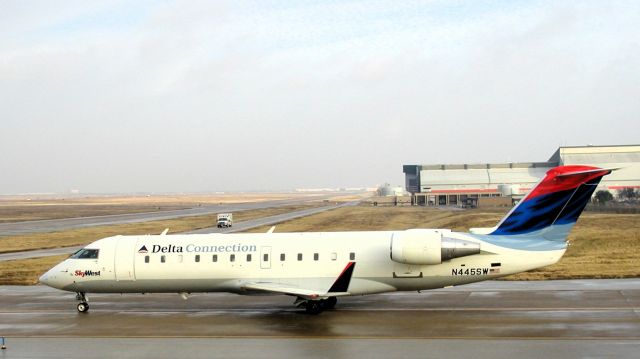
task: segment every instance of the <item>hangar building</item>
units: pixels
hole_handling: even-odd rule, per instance
[[[548,170],[559,165],[590,165],[603,168],[619,168],[601,182],[600,187],[614,192],[626,188],[640,188],[640,145],[614,145],[612,146],[579,146],[558,148],[547,162],[501,163],[491,164],[450,164],[428,165],[404,165],[405,187],[412,195],[414,204],[423,205],[459,205],[475,201],[482,198],[509,196],[522,196],[543,177]]]

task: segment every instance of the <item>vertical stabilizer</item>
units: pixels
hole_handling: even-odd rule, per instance
[[[501,221],[489,235],[532,235],[541,236],[546,239],[564,241],[569,232],[586,206],[602,177],[609,174],[611,170],[587,166],[561,166],[549,170],[544,179],[537,184]]]

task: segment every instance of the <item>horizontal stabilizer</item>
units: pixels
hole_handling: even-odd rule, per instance
[[[595,169],[584,170],[562,173],[555,175],[558,177],[564,177],[578,175],[583,174],[600,173],[605,171],[609,171],[607,172],[610,173],[614,171],[620,170],[622,168],[607,168],[609,169],[603,168],[593,168]]]

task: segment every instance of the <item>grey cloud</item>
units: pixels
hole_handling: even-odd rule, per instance
[[[639,30],[637,5],[622,2],[542,3],[470,13],[464,8],[459,15],[440,18],[414,4],[400,10],[377,2],[370,7],[350,4],[268,7],[206,2],[190,6],[171,2],[137,10],[145,16],[124,28],[117,26],[32,38],[36,30],[111,7],[115,15],[123,12],[116,3],[93,8],[61,9],[50,20],[38,11],[13,10],[13,40],[0,47],[0,169],[0,193],[63,191],[75,186],[86,192],[258,190],[302,187],[370,185],[385,182],[402,183],[401,164],[545,160],[558,145],[637,143],[640,79]]]

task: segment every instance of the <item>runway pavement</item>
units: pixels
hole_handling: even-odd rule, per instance
[[[25,287],[0,287],[0,335],[6,336],[9,347],[0,358],[47,357],[85,357],[88,352],[103,357],[170,357],[176,355],[184,357],[369,357],[489,357],[493,358],[588,357],[635,357],[640,347],[640,279],[530,282],[488,282],[418,293],[393,293],[359,297],[341,298],[336,309],[316,316],[308,315],[292,306],[293,298],[284,296],[251,297],[220,293],[194,295],[185,302],[176,294],[120,295],[90,295],[90,313],[76,313],[74,295],[41,286]]]
[[[439,358],[454,359],[461,358],[470,359],[489,358],[493,359],[588,358],[637,358],[639,346],[637,342],[628,340],[577,340],[551,339],[547,340],[437,339],[356,339],[238,338],[39,338],[12,338],[8,349],[0,353],[0,358],[77,358],[81,359],[94,358],[270,358],[278,359],[297,358],[348,359],[361,358],[374,359],[379,358],[420,359]]]
[[[305,209],[271,216],[258,218],[252,220],[234,223],[233,228],[224,228],[210,227],[187,232],[185,233],[192,234],[224,233],[230,233],[246,231],[246,230],[262,226],[271,225],[297,218],[303,217],[333,209],[344,207],[357,205],[359,201],[354,201],[334,205]]]
[[[7,223],[0,223],[0,236],[7,236],[34,233],[58,231],[77,228],[117,224],[144,222],[146,221],[171,219],[192,216],[256,209],[268,208],[302,203],[310,201],[315,201],[329,197],[325,195],[296,198],[281,200],[229,204],[219,205],[212,205],[176,210],[101,216],[61,219],[30,221]]]
[[[326,206],[310,208],[296,211],[239,222],[234,223],[234,226],[230,228],[221,228],[213,227],[203,228],[185,233],[194,234],[223,233],[230,233],[239,232],[262,226],[275,224],[289,220],[306,216],[342,207],[356,205],[358,201]],[[34,258],[48,256],[63,254],[69,254],[75,252],[83,246],[74,246],[68,247],[49,249],[25,251],[20,252],[4,253],[0,254],[0,261]]]

